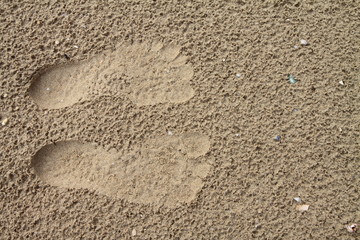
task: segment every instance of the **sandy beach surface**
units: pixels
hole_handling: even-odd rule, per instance
[[[360,0],[328,1],[265,0],[261,1],[55,1],[2,1],[0,5],[0,150],[0,239],[249,239],[359,239],[359,230],[347,226],[360,222],[360,84]]]

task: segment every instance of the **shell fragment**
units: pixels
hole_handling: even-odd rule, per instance
[[[309,44],[308,41],[307,41],[303,39],[300,40],[301,45],[305,46]]]
[[[352,225],[345,226],[348,232],[353,233],[355,233],[357,230],[357,224],[350,224]]]
[[[7,119],[9,118],[5,118],[1,120],[1,125],[4,126],[8,123],[9,120]]]
[[[297,211],[304,212],[308,210],[309,209],[309,205],[297,205],[296,208]]]
[[[299,81],[293,76],[294,75],[288,74],[288,80],[290,84],[294,84]]]

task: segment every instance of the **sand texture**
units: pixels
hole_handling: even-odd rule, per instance
[[[351,233],[344,226],[360,222],[360,33],[360,0],[326,1],[265,0],[261,1],[51,1],[0,1],[0,135],[1,139],[0,184],[0,239],[245,239],[342,239],[359,239],[360,233]]]

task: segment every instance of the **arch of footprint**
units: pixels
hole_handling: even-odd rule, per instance
[[[99,193],[137,203],[161,205],[173,207],[180,203],[188,203],[195,199],[197,192],[203,187],[203,180],[208,174],[211,168],[211,164],[204,156],[210,148],[210,142],[208,136],[198,133],[189,133],[177,136],[153,136],[132,151],[122,155],[115,151],[109,152],[93,144],[76,141],[63,141],[44,146],[33,156],[31,164],[36,174],[43,182],[56,187],[82,189],[89,189]],[[165,46],[161,43],[143,43],[134,45],[125,44],[88,60],[51,67],[40,72],[34,76],[33,82],[29,90],[29,94],[40,107],[47,109],[56,109],[70,106],[78,102],[86,100],[96,95],[108,95],[126,94],[132,102],[138,106],[150,105],[167,102],[180,103],[188,100],[195,94],[189,82],[193,74],[192,66],[186,63],[186,57],[180,55],[180,48],[172,45]]]

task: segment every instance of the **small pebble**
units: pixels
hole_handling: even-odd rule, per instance
[[[293,47],[296,49],[298,49],[298,46],[296,45]]]
[[[274,138],[275,141],[280,141],[281,140],[281,136],[277,136],[275,137]]]
[[[236,132],[235,136],[238,137],[241,135],[237,133]]]
[[[133,229],[131,233],[132,236],[136,236],[137,232],[136,233],[136,229]]]
[[[306,40],[302,39],[300,41],[301,45],[305,46],[309,44],[308,43]]]
[[[295,197],[294,200],[299,203],[302,201],[300,197]]]
[[[2,118],[1,125],[4,126],[8,123],[8,120],[9,122],[8,118],[4,118],[3,120]]]
[[[237,78],[240,78],[241,76],[240,72],[239,74],[238,72],[236,75]]]
[[[344,83],[342,80],[340,81],[339,82],[340,85],[344,85]]]
[[[3,98],[6,98],[8,96],[5,92],[3,95]]]
[[[60,43],[57,39],[55,42],[56,46],[57,45]]]
[[[225,60],[227,59],[222,59],[223,62],[227,61]]]
[[[47,91],[51,90],[49,89],[51,88],[46,88]]]
[[[173,135],[173,132],[172,131],[168,131],[168,135],[171,136]]]
[[[72,46],[77,49],[80,48],[76,45]]]

